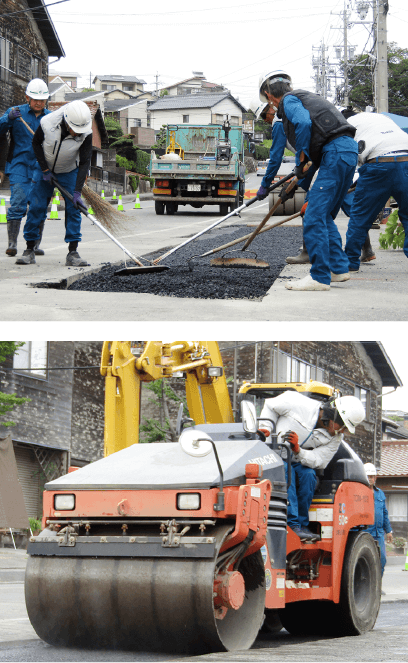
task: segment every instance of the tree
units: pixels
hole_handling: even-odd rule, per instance
[[[408,49],[398,47],[395,42],[388,43],[388,82],[389,112],[404,116],[408,116]],[[372,71],[370,64],[371,59],[365,54],[360,54],[354,60],[349,63],[349,83],[350,87],[349,94],[350,103],[364,112],[366,106],[374,106],[374,83]]]
[[[166,148],[167,125],[162,125],[156,137],[156,141],[154,145],[151,147],[154,149],[162,148]]]
[[[111,116],[105,116],[104,121],[105,125],[109,138],[109,147],[111,147],[111,144],[120,138],[124,133],[120,124],[120,123]]]
[[[7,394],[0,391],[0,418],[2,418],[9,412],[13,410],[15,406],[20,405],[31,400],[32,399],[16,397],[16,394]],[[3,341],[0,344],[0,363],[5,361],[7,357],[14,354],[24,343],[23,342]],[[0,421],[0,426],[8,427],[16,425],[14,421]]]
[[[161,379],[147,384],[145,387],[153,393],[154,397],[149,399],[150,402],[160,407],[159,418],[147,419],[143,419],[143,423],[140,426],[140,432],[145,434],[141,436],[141,442],[148,443],[164,441],[177,442],[175,425],[170,416],[170,407],[171,403],[183,403],[184,407],[184,414],[188,417],[188,412],[185,398],[180,397],[166,380]]]

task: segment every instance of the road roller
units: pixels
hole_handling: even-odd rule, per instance
[[[287,495],[283,456],[290,466],[290,448],[272,435],[267,439],[258,428],[257,399],[284,387],[309,392],[315,388],[324,399],[328,385],[261,385],[247,385],[243,391],[238,420],[234,423],[218,349],[209,342],[136,342],[105,342],[101,370],[106,379],[106,402],[105,457],[45,484],[42,532],[29,540],[25,587],[26,605],[30,621],[41,640],[55,646],[197,654],[250,649],[261,630],[272,635],[284,627],[292,634],[358,635],[374,627],[380,604],[381,578],[379,550],[375,541],[364,529],[375,520],[373,500],[361,460],[344,441],[321,477],[310,509],[310,527],[321,539],[305,544],[287,525]],[[179,408],[175,442],[137,445],[140,402],[140,380],[172,375],[184,372],[190,418]]]

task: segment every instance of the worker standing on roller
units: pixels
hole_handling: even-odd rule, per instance
[[[348,260],[342,249],[341,236],[334,222],[344,198],[352,182],[357,162],[357,144],[353,139],[355,130],[332,104],[318,95],[304,90],[292,90],[289,76],[279,71],[270,73],[260,79],[260,100],[269,103],[273,110],[282,121],[286,137],[296,150],[296,166],[293,172],[300,180],[304,174],[304,168],[309,159],[318,171],[314,185],[310,191],[307,208],[304,217],[304,240],[312,264],[310,274],[303,279],[286,285],[287,290],[329,290],[331,281],[341,282],[349,279]]]
[[[391,526],[386,505],[386,498],[384,492],[375,486],[377,474],[377,471],[373,463],[366,463],[364,467],[370,486],[374,493],[375,521],[373,525],[369,526],[367,530],[379,544],[381,555],[381,572],[383,577],[386,561],[387,563],[385,544],[385,532],[387,536],[387,543],[392,543],[393,538]]]
[[[292,449],[292,480],[287,489],[288,499],[288,524],[303,541],[317,540],[319,536],[309,530],[309,511],[316,485],[316,469],[324,469],[336,453],[342,439],[342,432],[346,427],[353,435],[356,426],[364,420],[365,410],[360,400],[353,396],[340,397],[329,403],[319,401],[294,391],[287,391],[274,398],[266,399],[260,417],[259,428],[268,437],[273,430],[270,420],[275,424],[275,431],[278,436],[278,441],[288,441]],[[288,480],[287,462],[285,464],[286,480]]]
[[[9,177],[11,194],[9,207],[7,213],[8,246],[6,250],[6,255],[13,256],[17,255],[17,242],[22,218],[26,215],[33,173],[36,163],[36,159],[32,145],[32,135],[19,118],[23,119],[35,133],[43,117],[50,113],[45,107],[46,101],[49,97],[48,87],[44,81],[38,78],[30,81],[26,89],[26,96],[27,104],[12,107],[8,109],[0,119],[0,149],[2,153],[1,164],[6,160],[5,172]],[[39,236],[34,245],[34,255],[43,255],[44,251],[39,246],[42,236],[46,214],[46,209],[39,222]],[[4,172],[0,166],[0,181],[4,180]],[[10,146],[7,140],[7,133],[10,137]],[[3,152],[7,152],[7,156]]]
[[[88,263],[80,257],[77,248],[81,238],[81,214],[77,203],[83,204],[81,193],[90,165],[92,153],[92,117],[88,106],[82,101],[76,100],[65,105],[43,118],[33,138],[33,148],[38,162],[34,171],[30,205],[24,229],[24,235],[27,247],[21,258],[17,259],[16,264],[35,264],[34,246],[39,237],[39,225],[54,188],[53,177],[73,196],[73,203],[65,197],[66,219],[65,242],[69,244],[65,265],[70,266],[86,266]]]
[[[359,270],[360,262],[360,253],[369,229],[390,196],[394,197],[399,206],[398,214],[405,231],[404,253],[408,258],[408,136],[391,119],[383,114],[363,112],[350,116],[348,120],[356,129],[355,139],[358,143],[359,176],[350,212],[350,217],[346,237],[345,251],[349,260],[349,270],[355,272]]]

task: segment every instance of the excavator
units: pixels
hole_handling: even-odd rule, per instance
[[[321,382],[274,384],[244,383],[239,392],[239,412],[233,413],[220,351],[215,341],[106,341],[103,345],[100,370],[105,379],[105,457],[82,468],[70,468],[67,474],[45,484],[42,532],[29,541],[25,588],[28,616],[39,637],[50,645],[193,654],[250,649],[261,630],[272,635],[283,627],[293,635],[359,635],[373,628],[380,606],[381,576],[378,545],[365,528],[375,520],[373,499],[361,460],[345,441],[321,475],[310,510],[310,528],[320,535],[316,542],[303,542],[287,524],[287,495],[283,456],[287,458],[290,480],[290,447],[273,434],[266,438],[257,425],[264,400],[293,389],[323,402],[333,397],[335,389]],[[177,419],[177,442],[138,444],[142,383],[177,376],[185,379],[188,418],[180,407]]]

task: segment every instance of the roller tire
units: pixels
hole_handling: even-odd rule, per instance
[[[327,608],[329,602],[317,601],[298,601],[300,602],[288,603],[285,608],[278,611],[280,620],[283,626],[291,635],[298,636],[318,635],[325,632],[325,627],[321,620],[324,619],[324,612]]]
[[[155,201],[155,211],[157,215],[164,215],[165,207],[164,203],[160,201]]]

